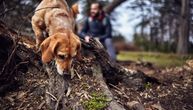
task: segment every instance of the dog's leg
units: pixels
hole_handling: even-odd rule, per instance
[[[41,43],[42,43],[44,39],[43,32],[44,23],[42,19],[41,21],[41,18],[36,17],[38,16],[33,16],[32,19],[32,28],[35,34],[36,38],[35,37],[36,41],[36,47],[38,50]]]

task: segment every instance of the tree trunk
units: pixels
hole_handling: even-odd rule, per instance
[[[82,55],[87,49],[87,54],[91,54],[89,56],[93,58],[91,62],[93,62],[88,66],[92,68],[91,69],[89,73],[91,75],[90,78],[92,77],[96,80],[99,85],[101,91],[110,101],[108,104],[107,109],[112,110],[125,110],[124,106],[118,103],[114,97],[114,96],[110,90],[108,84],[111,84],[116,85],[120,82],[122,81],[126,83],[132,87],[136,89],[143,88],[145,83],[153,81],[156,82],[155,79],[153,79],[145,75],[144,73],[136,71],[133,71],[132,74],[124,68],[110,61],[108,54],[100,43],[93,39],[91,39],[90,44],[86,43],[82,40]],[[69,88],[73,88],[73,87],[72,83],[74,79],[70,79],[70,77],[65,76],[63,77],[57,74],[57,72],[54,68],[55,66],[56,65],[52,64],[50,65],[46,65],[46,69],[48,73],[49,77],[49,82],[46,96],[47,105],[52,109],[70,109],[73,107],[65,106],[68,102],[69,98],[67,94],[68,94]],[[75,61],[73,67],[74,71],[81,73],[81,71],[89,71],[87,66],[83,62],[85,61]],[[79,108],[74,110],[84,110],[82,105],[75,106],[74,108]],[[78,99],[77,101],[74,103],[78,103]],[[134,110],[138,110],[140,109],[136,109]],[[86,79],[89,80],[91,79]]]
[[[177,53],[181,55],[184,55],[188,53],[189,36],[189,31],[190,17],[189,19],[190,15],[190,9],[189,4],[190,6],[190,0],[181,0],[182,4],[181,9],[180,24],[179,31],[179,37],[178,42]]]
[[[55,68],[55,66],[53,62],[53,66],[51,62],[51,65],[45,65],[45,68],[47,72],[49,77],[48,82],[48,84],[46,92],[46,102],[48,106],[51,110],[64,110],[71,109],[69,108],[65,105],[67,102],[67,97],[66,99],[67,95],[66,94],[70,87],[69,86],[69,82],[70,78],[64,76],[64,77],[58,74]]]

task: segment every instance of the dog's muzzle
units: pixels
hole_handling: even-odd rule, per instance
[[[48,70],[52,73],[56,73],[63,76],[64,75],[69,75],[70,73],[70,71],[65,71],[59,68],[59,67],[56,63],[55,65],[55,61],[51,61],[51,62],[46,64],[46,69],[50,69]]]

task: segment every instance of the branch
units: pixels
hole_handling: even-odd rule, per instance
[[[104,6],[104,11],[109,14],[117,7],[124,2],[128,0],[114,0],[113,2],[109,4],[105,7]]]
[[[2,11],[0,14],[0,16],[2,16],[8,12],[13,10],[14,9],[16,8],[11,8],[9,9],[5,9],[3,13]]]

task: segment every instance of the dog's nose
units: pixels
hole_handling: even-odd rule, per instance
[[[64,75],[68,75],[72,72],[68,70],[64,70],[63,73]]]
[[[66,71],[65,71],[64,70],[63,75],[66,75],[70,73]]]

